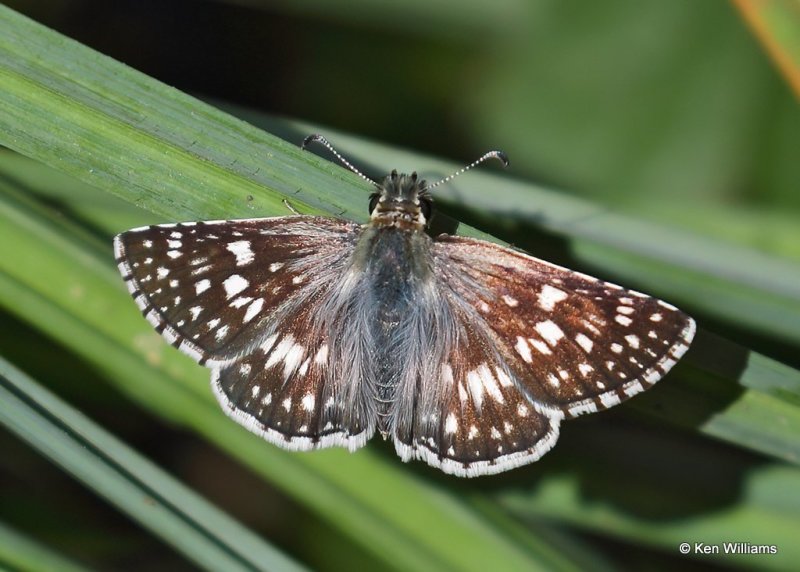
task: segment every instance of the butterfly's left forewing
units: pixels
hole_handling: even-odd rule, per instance
[[[541,404],[557,408],[570,417],[611,407],[650,387],[665,375],[687,350],[695,333],[695,323],[691,318],[670,304],[631,290],[542,261],[520,252],[483,241],[460,237],[442,236],[435,242],[434,255],[442,272],[442,286],[473,310],[470,319],[483,323],[490,333],[491,340],[507,364],[514,380],[530,398]]]

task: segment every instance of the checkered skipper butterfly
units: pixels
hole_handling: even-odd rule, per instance
[[[356,450],[376,432],[392,440],[402,460],[420,459],[448,473],[467,477],[496,473],[537,460],[556,444],[561,420],[612,407],[655,384],[687,350],[696,329],[693,319],[663,301],[548,263],[512,249],[475,239],[444,235],[432,238],[425,233],[432,211],[431,188],[451,178],[430,185],[412,175],[390,174],[369,199],[370,220],[365,226],[341,220],[311,216],[166,224],[133,229],[114,238],[115,254],[120,271],[142,313],[167,341],[212,370],[212,387],[225,412],[249,430],[291,451],[336,446]],[[305,139],[323,143],[349,168],[369,181],[317,134]],[[489,158],[506,158],[492,151],[456,175]]]

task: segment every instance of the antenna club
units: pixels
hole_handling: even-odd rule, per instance
[[[494,150],[486,153],[476,160],[448,176],[427,187],[428,190],[432,189],[451,180],[469,170],[490,159],[496,159],[503,163],[503,167],[508,167],[509,163],[508,157],[503,151]]]
[[[510,165],[510,163],[507,154],[502,151],[494,151],[490,152],[493,153],[496,158],[501,161],[505,169],[506,168]]]
[[[301,145],[301,150],[305,150],[307,146],[308,146],[312,143],[317,142],[327,143],[327,140],[320,134],[312,134],[305,137]]]
[[[378,183],[365,175],[340,154],[327,140],[322,134],[311,134],[304,139],[301,145],[301,150],[305,150],[308,145],[312,143],[317,142],[324,146],[349,170],[361,178],[377,187]]]

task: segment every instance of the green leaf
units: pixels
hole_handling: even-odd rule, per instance
[[[199,566],[206,569],[240,571],[269,570],[299,571],[303,569],[235,521],[208,503],[19,371],[0,357],[0,423],[145,527],[153,531]]]
[[[85,572],[87,569],[69,560],[63,556],[42,545],[38,542],[16,531],[0,522],[0,568],[7,570],[13,570],[21,572]]]

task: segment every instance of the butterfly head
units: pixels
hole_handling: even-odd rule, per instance
[[[416,172],[409,175],[393,172],[377,184],[379,190],[371,195],[369,206],[372,222],[375,226],[386,227],[395,227],[414,230],[422,230],[427,227],[432,211],[432,200],[425,181],[418,178]]]
[[[504,166],[508,166],[508,157],[502,151],[489,151],[468,165],[448,176],[430,185],[423,180],[419,179],[415,171],[409,175],[399,174],[394,170],[379,183],[365,175],[348,161],[320,134],[312,134],[305,138],[301,146],[304,150],[310,143],[316,142],[323,145],[346,167],[364,180],[376,186],[378,190],[370,196],[369,210],[372,226],[382,228],[392,227],[407,230],[426,230],[431,220],[433,199],[429,193],[432,189],[449,181],[489,159],[496,159],[502,162]]]

